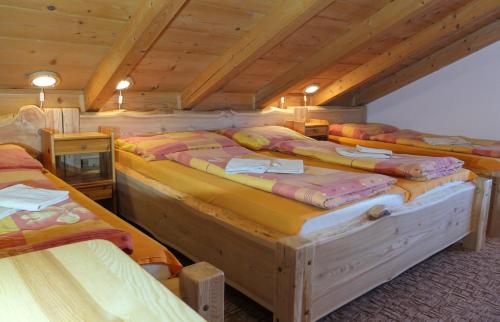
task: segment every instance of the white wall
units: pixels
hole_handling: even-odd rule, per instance
[[[485,48],[377,100],[368,105],[368,121],[388,123],[403,128],[407,128],[440,134],[463,135],[481,138],[500,139],[500,41]]]

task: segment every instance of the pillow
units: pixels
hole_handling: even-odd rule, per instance
[[[17,145],[9,144],[0,145],[0,169],[42,169],[43,167],[41,163],[37,160],[27,153],[25,149]]]
[[[292,140],[314,140],[312,139],[285,127],[279,126],[264,126],[260,127],[241,128],[239,129],[232,128],[221,130],[218,132],[232,139],[242,146],[249,148],[253,150],[272,149],[273,146],[279,143]]]
[[[394,132],[398,130],[398,128],[390,125],[377,123],[370,123],[366,124],[358,123],[347,123],[343,124],[331,124],[329,130],[329,134],[333,135],[351,138],[358,139],[369,140],[371,136],[389,133]]]
[[[235,142],[221,135],[205,131],[195,131],[191,132],[178,132],[161,134],[152,136],[130,137],[116,140],[116,148],[134,153],[139,155],[148,161],[159,160],[163,160],[167,154],[190,150],[220,148],[222,147],[237,146]]]

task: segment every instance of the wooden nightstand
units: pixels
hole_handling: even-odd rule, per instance
[[[42,143],[43,161],[45,168],[63,180],[70,184],[93,200],[101,200],[113,198],[113,193],[115,182],[114,159],[114,146],[113,135],[97,132],[65,133],[56,133],[52,130],[42,129]]]
[[[329,122],[325,120],[315,119],[311,119],[306,122],[299,122],[291,120],[285,121],[285,126],[302,134],[309,137],[317,139],[327,139],[329,130]]]

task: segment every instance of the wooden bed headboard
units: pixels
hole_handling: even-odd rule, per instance
[[[17,114],[9,114],[0,116],[0,143],[15,143],[25,147],[36,153],[41,151],[41,142],[40,129],[49,128],[62,132],[95,131],[102,127],[113,128],[117,136],[125,136],[180,131],[203,130],[213,130],[231,127],[244,127],[270,125],[283,125],[285,120],[294,118],[293,108],[284,109],[271,108],[260,111],[237,112],[229,110],[206,112],[177,111],[172,114],[149,112],[115,111],[111,112],[87,113],[79,115],[79,110],[75,108],[55,108],[43,110],[34,105],[28,105],[20,108]],[[318,118],[339,123],[366,121],[366,107],[314,107],[308,107],[309,118]]]
[[[151,112],[143,112],[121,111],[93,113],[88,113],[80,115],[80,130],[85,131],[96,131],[100,128],[112,128],[117,137],[180,131],[207,130],[213,130],[232,127],[245,127],[271,125],[284,125],[285,120],[294,118],[293,108],[284,109],[269,108],[261,111],[238,112],[230,110],[222,111],[205,112],[177,111],[172,114],[162,114]],[[366,107],[317,107],[308,107],[308,118],[326,119],[331,123],[366,122]]]
[[[17,114],[9,114],[0,116],[0,143],[14,143],[22,146],[28,149],[30,153],[39,152],[41,151],[41,144],[40,129],[45,128],[46,126],[46,116],[44,111],[35,105],[28,105],[20,108]]]

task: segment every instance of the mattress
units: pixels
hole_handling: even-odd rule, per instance
[[[399,207],[406,207],[409,203],[405,203],[406,193],[402,188],[394,187],[388,192],[362,201],[332,210],[327,210],[318,208],[243,185],[167,160],[149,162],[132,153],[116,149],[116,161],[122,166],[134,170],[141,174],[212,205],[226,209],[238,215],[285,235],[295,235],[306,234],[328,228],[339,227],[353,221],[360,220],[368,209],[376,205],[382,204],[395,209]],[[438,198],[443,198],[452,191],[463,191],[463,189],[474,189],[474,184],[459,182],[453,184],[449,187],[441,187]],[[412,202],[424,203],[434,194],[430,191]]]
[[[469,169],[480,175],[485,175],[487,176],[492,175],[496,172],[500,171],[500,158],[494,158],[470,154],[446,151],[436,150],[426,148],[416,147],[398,144],[388,143],[377,141],[355,139],[336,136],[330,136],[330,140],[339,143],[353,146],[358,144],[363,146],[376,148],[389,149],[397,153],[402,153],[432,156],[451,156],[463,161],[465,164],[465,168]]]
[[[183,267],[174,256],[163,246],[134,227],[110,212],[87,197],[57,177],[49,173],[43,173],[38,170],[32,170],[28,171],[15,171],[2,173],[2,181],[10,181],[38,180],[46,178],[53,182],[57,188],[69,191],[71,199],[89,210],[94,214],[112,226],[118,229],[129,232],[132,236],[134,248],[131,258],[152,274],[156,278],[164,280],[179,271]]]

